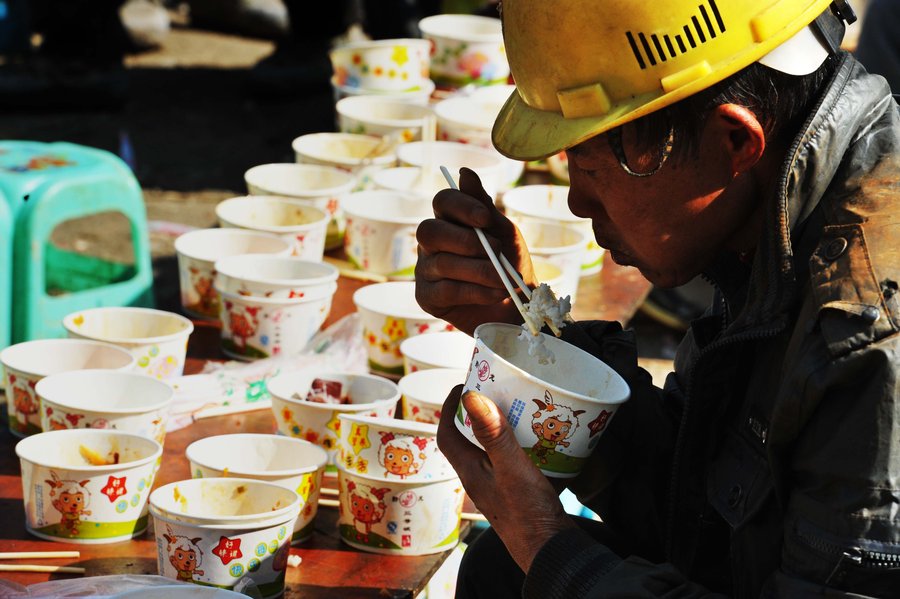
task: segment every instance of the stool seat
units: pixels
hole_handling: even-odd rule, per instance
[[[146,216],[140,187],[128,166],[112,153],[66,142],[0,141],[0,193],[13,222],[13,261],[12,342],[65,335],[61,320],[67,313],[92,307],[109,306],[152,306],[152,276]],[[119,212],[129,221],[135,264],[113,262],[59,248],[50,242],[55,227],[64,222],[106,212]]]

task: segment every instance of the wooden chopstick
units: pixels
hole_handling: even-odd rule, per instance
[[[461,517],[462,520],[475,521],[487,521],[486,517],[483,514],[477,513],[462,512]],[[338,499],[328,499],[319,497],[318,505],[325,507],[339,507],[340,503]]]
[[[24,551],[22,552],[0,552],[0,560],[29,559],[45,559],[68,558],[80,558],[80,551]]]
[[[527,311],[504,271],[505,268],[514,271],[511,265],[507,266],[502,266],[480,228],[474,228],[478,238],[508,293],[522,316],[525,323],[528,327],[533,335],[538,335],[539,329],[529,317]],[[442,165],[440,169],[447,182],[451,189],[457,190],[459,189],[446,167]],[[501,252],[501,257],[509,264],[505,257]],[[530,298],[530,289],[526,295]],[[523,282],[523,289],[527,289]]]
[[[85,574],[86,569],[82,567],[66,566],[57,566],[35,565],[26,564],[20,565],[12,565],[0,564],[0,572],[29,572],[60,573]]]

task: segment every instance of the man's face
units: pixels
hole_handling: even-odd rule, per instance
[[[611,258],[619,264],[637,267],[648,280],[662,287],[681,285],[698,275],[718,254],[734,232],[746,224],[748,201],[723,192],[733,177],[727,153],[716,149],[713,136],[701,136],[699,157],[691,153],[670,157],[661,170],[650,177],[633,177],[621,168],[604,134],[588,140],[568,150],[571,185],[568,202],[573,214],[591,219],[597,242],[609,251]],[[656,166],[659,156],[652,150],[644,161],[635,142],[635,127],[626,124],[623,131],[623,145],[631,168],[639,172],[648,172]]]

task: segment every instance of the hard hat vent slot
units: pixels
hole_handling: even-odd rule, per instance
[[[634,33],[630,31],[626,31],[626,36],[638,64],[642,70],[651,67],[688,52],[687,43],[693,49],[717,37],[718,33],[725,33],[726,27],[715,0],[707,0],[707,2],[698,5],[699,14],[692,15],[689,22],[682,26],[683,36],[679,33],[673,35],[665,34],[661,35],[654,33],[649,35],[643,32]]]

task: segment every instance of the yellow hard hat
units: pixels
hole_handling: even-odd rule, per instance
[[[543,158],[599,134],[674,103],[711,86],[754,63],[799,33],[827,9],[833,0],[669,0],[665,2],[645,0],[503,0],[502,7],[506,51],[517,88],[501,110],[493,129],[493,143],[502,154],[515,159],[528,160]]]

